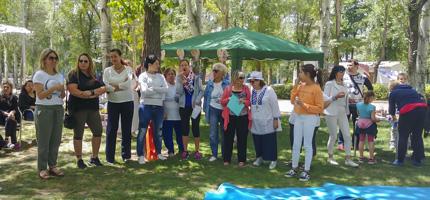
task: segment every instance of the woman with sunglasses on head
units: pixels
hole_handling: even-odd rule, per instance
[[[281,114],[279,108],[277,96],[274,90],[265,84],[262,73],[263,72],[253,71],[248,79],[249,79],[253,89],[251,96],[251,104],[252,122],[251,131],[253,138],[256,154],[256,159],[253,164],[255,166],[260,166],[263,161],[270,161],[269,169],[272,169],[276,168],[277,162],[277,138],[276,131],[279,127]]]
[[[146,71],[139,76],[139,80],[141,92],[141,103],[139,111],[139,131],[137,139],[137,152],[139,164],[146,164],[145,155],[144,146],[146,142],[146,134],[150,120],[153,122],[153,138],[159,160],[166,160],[167,158],[161,154],[162,144],[162,127],[164,115],[163,101],[168,90],[167,83],[164,77],[160,72],[160,63],[158,58],[154,55],[150,55],[145,58],[144,66]]]
[[[176,93],[179,97],[179,112],[181,120],[182,129],[183,151],[181,155],[182,159],[186,159],[189,157],[188,146],[190,127],[190,118],[191,120],[193,137],[194,137],[195,150],[194,157],[196,160],[200,160],[202,156],[200,152],[200,127],[199,129],[201,113],[195,118],[191,117],[193,110],[196,106],[201,106],[201,102],[203,95],[203,87],[201,78],[192,71],[197,70],[198,66],[191,68],[190,63],[186,60],[180,60],[180,70],[176,78]],[[193,62],[196,64],[198,62]]]
[[[39,177],[42,179],[46,179],[50,178],[50,175],[57,176],[64,176],[63,172],[57,168],[57,160],[59,148],[61,141],[63,126],[64,111],[63,106],[63,98],[65,97],[64,78],[57,70],[57,66],[59,58],[57,53],[51,49],[44,49],[40,56],[40,69],[33,76],[34,89],[36,93],[36,98],[35,121],[38,152],[38,165]]]
[[[13,148],[18,149],[20,148],[19,143],[17,143],[16,130],[17,132],[17,125],[20,120],[20,114],[18,110],[18,98],[12,93],[13,89],[13,83],[6,79],[2,83],[2,91],[0,97],[0,124],[5,127],[5,132],[6,140],[9,136],[11,138],[9,144],[7,144],[7,147],[13,149]]]
[[[207,122],[210,126],[210,144],[212,155],[209,159],[210,162],[217,160],[218,153],[219,135],[219,128],[221,131],[221,147],[222,155],[224,150],[223,143],[224,139],[223,128],[222,112],[223,108],[221,104],[221,98],[223,94],[224,89],[229,85],[229,81],[226,77],[227,69],[225,65],[221,63],[215,63],[212,68],[213,76],[213,80],[209,80],[206,87],[204,94],[204,102],[203,109],[205,113],[205,117]]]
[[[230,165],[232,155],[234,138],[237,136],[237,150],[239,166],[241,167],[245,166],[246,161],[247,145],[247,136],[248,132],[251,127],[251,115],[249,107],[250,105],[250,89],[244,84],[245,74],[240,71],[234,71],[232,74],[232,81],[231,85],[225,88],[221,101],[223,108],[222,116],[224,121],[223,127],[225,132],[224,139],[224,151],[223,153],[224,165]],[[240,112],[236,113],[230,109],[229,104],[232,98],[238,100],[239,105],[242,105],[243,107]]]
[[[123,161],[128,161],[131,157],[131,135],[132,121],[134,113],[133,93],[131,89],[131,82],[133,78],[133,69],[130,67],[123,64],[121,57],[122,53],[119,49],[112,49],[110,52],[110,58],[113,65],[105,69],[103,75],[103,81],[105,85],[108,98],[108,104],[107,109],[108,115],[108,119],[106,131],[106,158],[107,162],[113,164],[115,161],[116,140],[119,123],[119,119],[121,119],[121,129],[122,137],[121,148],[122,152],[121,154]]]
[[[34,113],[36,97],[35,94],[33,87],[33,83],[32,80],[28,80],[22,85],[20,94],[18,100],[18,104],[19,108],[22,113],[23,120],[32,121],[34,120]]]
[[[325,85],[324,89],[324,93],[328,96],[333,100],[331,104],[326,108],[324,112],[326,116],[326,120],[329,133],[329,138],[327,146],[328,150],[328,158],[327,162],[332,165],[339,165],[333,157],[333,152],[337,134],[339,129],[343,136],[344,140],[344,148],[346,156],[345,159],[345,165],[352,167],[358,167],[358,164],[354,163],[351,158],[351,149],[352,143],[350,133],[349,124],[347,116],[349,113],[349,102],[348,89],[344,83],[343,79],[345,72],[345,68],[342,66],[334,66],[331,72],[328,80]]]
[[[98,156],[103,128],[99,111],[99,96],[105,93],[106,89],[101,82],[100,82],[95,78],[94,67],[91,57],[88,54],[84,53],[80,55],[79,54],[76,66],[73,70],[69,72],[68,77],[67,87],[69,91],[68,108],[74,119],[75,125],[73,129],[74,135],[74,148],[77,159],[77,164],[78,168],[83,169],[87,167],[87,166],[82,159],[82,141],[84,132],[85,124],[87,124],[93,134],[92,141],[92,155],[89,163],[96,166],[102,166]]]

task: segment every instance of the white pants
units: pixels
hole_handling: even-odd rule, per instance
[[[344,139],[344,149],[347,156],[351,155],[351,137],[350,133],[349,124],[346,113],[339,112],[339,114],[335,116],[325,116],[325,117],[327,124],[329,134],[329,138],[327,146],[329,155],[333,155],[334,144],[335,144],[337,138],[338,130],[338,126],[341,131]]]
[[[297,114],[295,119],[294,126],[294,138],[292,158],[292,166],[295,170],[298,166],[300,155],[300,151],[302,144],[303,138],[304,140],[303,144],[305,151],[305,171],[309,171],[311,165],[313,154],[312,143],[313,135],[316,124],[319,119],[319,115],[303,115]]]

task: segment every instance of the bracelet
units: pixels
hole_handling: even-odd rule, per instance
[[[273,120],[280,120],[278,119],[280,118],[277,117],[273,118]]]
[[[95,91],[93,90],[91,90],[91,96],[95,95]]]

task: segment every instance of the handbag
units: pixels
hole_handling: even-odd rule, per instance
[[[68,106],[68,95],[66,95],[66,104],[64,118],[63,123],[65,128],[72,129],[75,127],[75,119],[71,111],[69,111]]]

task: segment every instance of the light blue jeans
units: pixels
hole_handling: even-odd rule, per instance
[[[145,105],[141,104],[139,110],[139,132],[137,138],[137,156],[145,156],[144,147],[146,140],[146,134],[148,126],[151,120],[153,123],[153,138],[157,153],[157,154],[161,154],[162,143],[161,139],[162,135],[162,128],[164,113],[164,109],[162,106],[150,105]]]
[[[223,145],[224,136],[223,125],[223,120],[221,114],[222,114],[222,110],[214,108],[210,106],[209,105],[210,113],[209,119],[210,133],[210,145],[212,152],[212,156],[217,157],[218,153],[219,136],[219,132],[221,132],[221,152],[223,153],[224,150]]]

